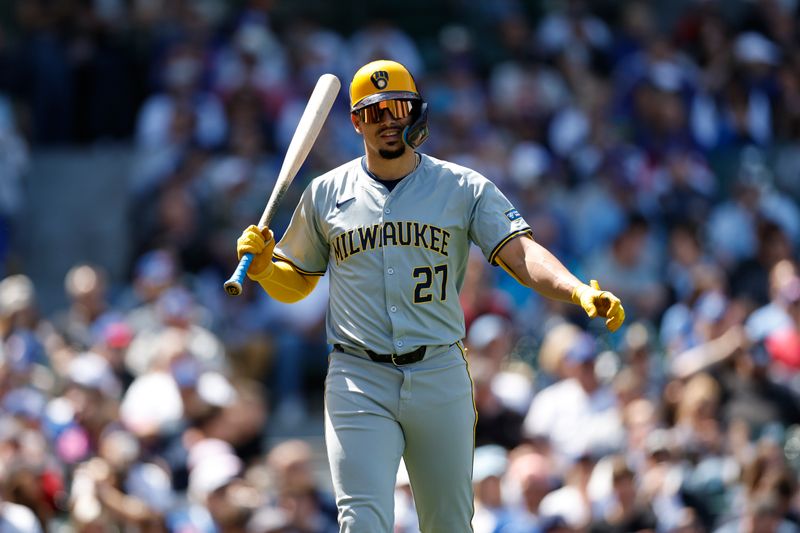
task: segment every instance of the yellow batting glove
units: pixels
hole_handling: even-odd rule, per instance
[[[606,318],[606,327],[612,332],[616,331],[622,324],[625,319],[625,312],[620,299],[610,292],[601,290],[599,284],[596,280],[591,280],[590,285],[582,284],[577,286],[573,291],[571,299],[576,304],[581,306],[590,318],[594,318],[598,316]]]
[[[275,244],[273,232],[267,228],[260,230],[255,224],[247,227],[237,241],[237,255],[239,259],[246,253],[250,253],[254,256],[247,273],[248,277],[254,280],[260,279],[270,275],[274,267],[272,261],[272,257]]]

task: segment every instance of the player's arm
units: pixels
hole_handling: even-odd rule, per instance
[[[272,231],[265,228],[262,232],[256,225],[250,225],[237,240],[237,254],[240,259],[245,253],[253,253],[253,259],[248,270],[248,277],[257,282],[273,299],[286,303],[293,303],[307,297],[317,284],[319,277],[306,275],[297,270],[291,263],[281,260],[273,260],[273,252],[275,245],[274,237]]]
[[[575,303],[583,308],[590,318],[597,316],[606,317],[606,325],[610,331],[614,331],[620,327],[626,317],[619,298],[607,291],[601,291],[596,281],[592,281],[590,285],[583,283],[568,270],[551,252],[527,235],[522,235],[511,240],[500,249],[496,258],[498,264],[517,280],[524,285],[532,288],[542,295],[551,299]]]

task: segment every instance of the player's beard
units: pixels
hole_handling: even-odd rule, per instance
[[[394,150],[379,149],[379,154],[382,158],[390,160],[392,159],[396,159],[400,157],[405,153],[406,147],[405,143],[401,143],[400,147]]]

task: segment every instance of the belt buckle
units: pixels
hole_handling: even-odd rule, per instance
[[[397,357],[399,357],[399,354],[393,353],[390,354],[390,359],[393,365],[394,364],[395,366],[399,366],[403,363],[399,363],[394,359]]]

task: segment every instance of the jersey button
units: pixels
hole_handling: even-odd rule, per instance
[[[397,307],[393,305],[393,306],[390,307],[390,311],[394,313],[395,312],[397,311]]]
[[[386,214],[390,214],[391,213],[391,209],[389,208],[385,208],[384,211]]]
[[[400,340],[396,342],[396,346],[398,347],[402,347],[404,344],[405,343],[401,340]]]
[[[392,268],[388,268],[387,270],[388,274],[392,275],[394,273],[394,269]]]

